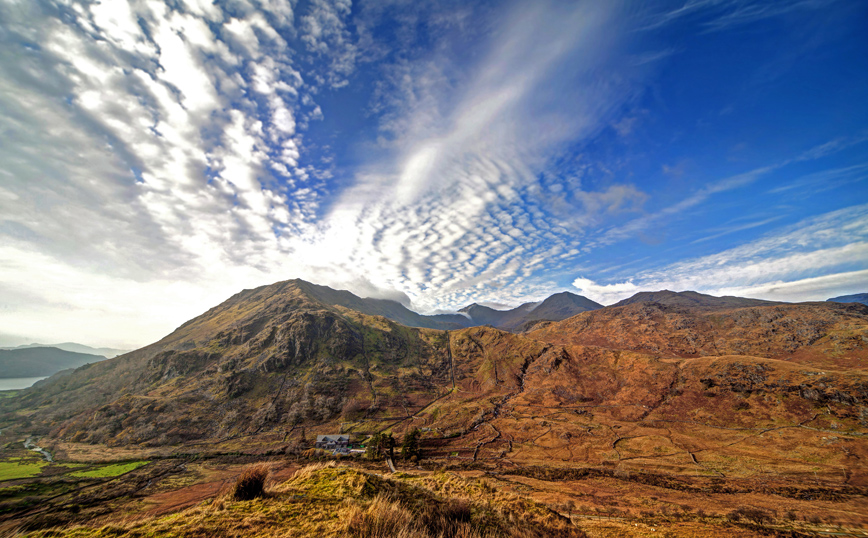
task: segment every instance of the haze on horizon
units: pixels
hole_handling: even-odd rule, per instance
[[[411,0],[231,0],[226,2],[138,0],[0,0],[0,340],[67,342],[130,348],[148,344],[242,289],[296,277],[369,296],[397,299],[423,313],[454,310],[473,302],[516,306],[566,289],[607,305],[642,290],[685,290],[787,301],[818,300],[868,290],[868,180],[868,3],[839,0],[776,2],[743,0],[474,2]]]

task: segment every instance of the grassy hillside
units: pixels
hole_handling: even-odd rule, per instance
[[[482,326],[449,331],[406,327],[388,319],[321,302],[291,281],[240,293],[149,346],[0,400],[2,439],[18,439],[3,446],[13,487],[35,488],[46,511],[75,522],[96,514],[112,527],[62,531],[82,535],[171,535],[174,525],[191,535],[213,533],[218,526],[265,537],[276,531],[263,513],[300,527],[299,534],[340,531],[359,536],[383,514],[407,525],[406,536],[427,536],[412,522],[425,521],[427,509],[404,498],[409,490],[429,506],[450,506],[453,490],[436,485],[438,469],[497,481],[497,490],[471,495],[470,516],[449,512],[472,537],[505,532],[504,521],[533,521],[520,536],[548,535],[560,525],[557,515],[544,516],[532,504],[513,511],[494,502],[501,493],[526,494],[563,514],[581,514],[581,531],[593,536],[625,535],[623,519],[650,536],[655,521],[665,521],[673,536],[703,536],[725,524],[751,535],[753,527],[814,529],[824,521],[853,526],[864,525],[864,499],[868,497],[868,425],[868,307],[828,303],[733,307],[730,298],[715,307],[643,302],[589,311],[520,335]],[[311,483],[271,487],[269,497],[244,503],[224,499],[189,509],[182,518],[155,518],[117,523],[108,494],[158,497],[169,491],[146,493],[162,474],[186,476],[194,460],[326,457],[311,448],[316,434],[348,433],[357,445],[379,431],[399,438],[414,429],[421,432],[421,460],[397,462],[417,475],[385,479],[362,470],[324,471],[327,485],[314,495]],[[61,461],[100,463],[99,468],[61,471],[10,450],[31,435]],[[199,477],[179,478],[191,499],[210,499],[228,471],[202,464]],[[54,491],[70,491],[72,480],[114,480],[113,487],[69,497],[87,499],[86,517],[67,512],[65,497],[52,497]],[[130,471],[123,465],[146,461],[156,462]],[[337,501],[332,490],[357,501]],[[347,489],[346,479],[363,490]]]
[[[288,481],[269,484],[263,495],[251,500],[237,500],[229,492],[193,508],[171,515],[97,527],[85,526],[25,534],[29,537],[68,537],[82,538],[163,536],[210,537],[345,536],[379,538],[393,537],[420,538],[450,536],[473,538],[514,537],[518,538],[549,537],[579,538],[586,535],[566,518],[539,504],[508,493],[498,492],[482,481],[465,479],[446,473],[422,477],[399,475],[389,478],[347,467],[329,464],[309,466],[299,471]]]

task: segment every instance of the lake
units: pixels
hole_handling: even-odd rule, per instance
[[[0,391],[7,390],[17,390],[27,388],[31,386],[35,383],[43,379],[45,379],[49,376],[45,376],[41,377],[11,378],[0,378]]]

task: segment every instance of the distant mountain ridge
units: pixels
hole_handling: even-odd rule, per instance
[[[338,290],[296,279],[287,282],[291,283],[311,298],[330,306],[340,306],[370,315],[379,315],[406,326],[414,327],[450,330],[482,325],[490,325],[504,330],[513,331],[520,330],[529,323],[540,321],[560,321],[582,312],[603,308],[603,306],[582,296],[566,292],[557,293],[538,303],[526,303],[509,310],[498,310],[475,303],[461,309],[455,314],[422,315],[412,311],[399,302],[385,299],[361,298],[346,290]]]
[[[863,304],[868,305],[868,293],[860,293],[858,294],[846,295],[827,299],[827,302],[846,303],[859,303]]]
[[[467,318],[459,314],[447,314],[428,316],[419,314],[409,309],[402,304],[394,300],[370,298],[362,298],[346,290],[336,290],[329,287],[315,284],[299,279],[286,281],[296,287],[311,298],[315,300],[330,306],[340,306],[370,315],[379,315],[407,326],[448,330],[466,327]]]
[[[130,350],[103,347],[101,348],[96,348],[72,342],[66,342],[57,344],[50,344],[34,343],[11,347],[0,347],[0,349],[11,350],[34,348],[54,348],[70,352],[94,355],[100,355],[106,358],[111,358],[129,352]]]
[[[478,325],[491,325],[499,329],[514,331],[522,328],[532,322],[541,321],[560,321],[586,311],[601,309],[603,305],[581,296],[567,292],[561,292],[551,296],[540,303],[526,303],[510,310],[497,310],[474,303],[458,311],[470,317],[471,321]]]
[[[718,297],[691,291],[675,292],[667,290],[652,292],[640,292],[630,297],[612,305],[610,307],[619,307],[642,302],[652,302],[675,307],[684,307],[704,309],[714,309],[739,308],[788,304],[780,302],[729,296]]]
[[[52,347],[27,347],[22,349],[0,350],[0,378],[17,378],[50,376],[60,371],[106,360],[105,356],[72,352]]]

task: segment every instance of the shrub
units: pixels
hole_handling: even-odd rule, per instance
[[[751,521],[756,524],[761,525],[765,523],[770,523],[772,519],[771,515],[767,512],[761,509],[752,507],[740,507],[728,514],[727,517],[732,521],[738,521],[743,518]]]
[[[250,500],[264,495],[265,485],[269,472],[269,467],[264,464],[257,464],[246,467],[241,474],[236,480],[229,492],[230,497],[236,500]]]

